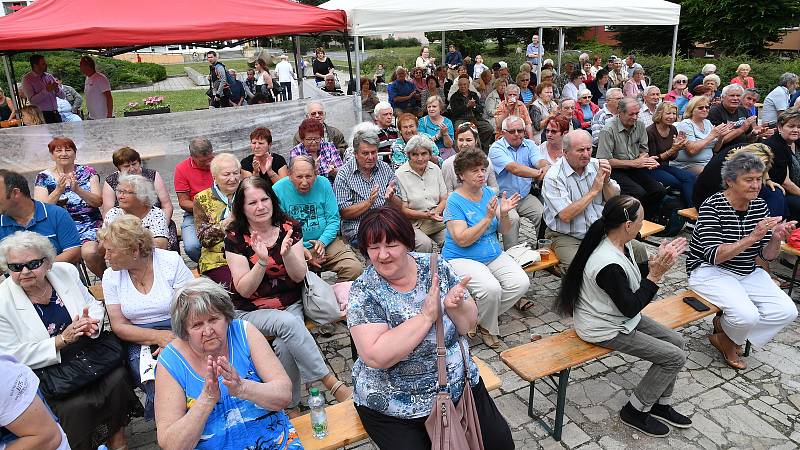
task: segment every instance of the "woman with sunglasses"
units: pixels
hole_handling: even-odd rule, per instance
[[[592,102],[593,94],[588,88],[579,91],[578,104],[575,110],[575,117],[580,123],[583,129],[590,130],[592,119],[596,113],[597,114],[600,109],[596,104]]]
[[[64,357],[73,350],[99,337],[104,317],[104,306],[96,301],[81,282],[78,271],[74,265],[55,261],[55,250],[47,238],[35,232],[18,231],[0,242],[0,269],[11,274],[0,286],[0,331],[0,353],[14,356],[17,360],[35,370],[61,364]],[[124,365],[120,365],[113,370],[62,398],[45,397],[46,402],[61,424],[72,450],[93,450],[104,443],[111,449],[126,448],[125,427],[132,415],[141,412],[141,405],[129,381]]]
[[[682,74],[678,74],[673,78],[671,86],[673,88],[665,95],[664,100],[666,102],[670,102],[675,103],[678,107],[679,117],[683,117],[685,108],[688,103],[693,97],[688,88],[688,78]]]
[[[685,109],[686,118],[676,125],[677,130],[684,133],[687,141],[683,150],[679,151],[678,155],[673,164],[674,166],[688,171],[696,175],[702,172],[704,167],[721,146],[723,137],[733,129],[731,125],[727,123],[714,127],[708,119],[710,104],[708,97],[704,96],[697,96],[688,102]]]

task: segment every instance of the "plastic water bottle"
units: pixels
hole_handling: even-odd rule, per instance
[[[327,416],[325,410],[325,400],[317,388],[311,388],[308,400],[308,405],[310,409],[310,413],[312,432],[315,438],[322,439],[326,437],[328,431]]]

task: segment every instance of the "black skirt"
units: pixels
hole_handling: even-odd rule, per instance
[[[133,383],[124,366],[120,366],[107,375],[69,398],[61,399],[47,399],[48,404],[60,423],[73,450],[96,450],[98,446],[104,443],[122,427],[127,425],[132,417],[142,417],[143,408],[133,389]]]

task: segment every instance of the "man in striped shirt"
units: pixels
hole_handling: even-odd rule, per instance
[[[353,134],[354,157],[348,159],[338,170],[334,184],[334,191],[340,212],[342,233],[344,240],[353,247],[357,246],[356,238],[361,217],[371,209],[378,208],[388,203],[401,210],[402,204],[400,186],[394,173],[388,164],[378,159],[379,129],[376,125],[366,122],[356,125]]]
[[[600,217],[606,200],[620,193],[619,184],[610,178],[611,167],[607,160],[591,158],[592,148],[591,135],[583,129],[568,132],[563,139],[564,155],[551,166],[544,177],[542,195],[544,202],[544,219],[547,226],[545,237],[552,240],[552,247],[560,261],[560,268],[564,274],[573,259],[586,232],[593,222]]]

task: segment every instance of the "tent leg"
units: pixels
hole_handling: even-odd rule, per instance
[[[6,75],[8,86],[9,92],[11,96],[12,100],[16,107],[17,114],[18,116],[22,106],[19,98],[17,94],[17,90],[14,73],[13,72],[13,66],[8,55],[3,55],[3,64]]]
[[[447,48],[445,42],[445,31],[442,31],[442,37],[441,41],[442,51],[442,58],[440,64],[441,65],[445,65]]]
[[[292,36],[292,40],[294,44],[294,54],[298,85],[298,98],[300,99],[304,98],[304,74],[302,69],[300,65],[300,53],[299,40],[297,36]]]
[[[557,61],[558,59],[557,73],[560,75],[566,75],[562,73],[562,56],[564,44],[564,39],[563,28],[559,28],[559,35],[558,54]]]
[[[537,83],[541,83],[541,70],[544,59],[544,54],[540,54],[539,57],[539,63],[537,69]],[[539,27],[539,42],[543,50],[543,27]]]
[[[354,35],[355,63],[355,78],[354,80],[355,84],[354,95],[354,102],[355,108],[356,122],[359,123],[362,121],[361,109],[360,88],[360,58],[361,60],[359,49],[359,37]]]
[[[350,43],[349,36],[346,30],[343,34],[344,36],[344,40],[346,47],[347,51],[348,71],[351,81],[353,78],[353,65],[351,60]],[[360,90],[358,85],[356,85],[356,90]],[[355,44],[355,38],[354,41]]]
[[[677,23],[674,27],[674,30],[672,46],[671,62],[669,79],[667,80],[667,84],[665,92],[667,92],[671,89],[671,85],[674,74],[675,65],[678,34],[679,25]]]

